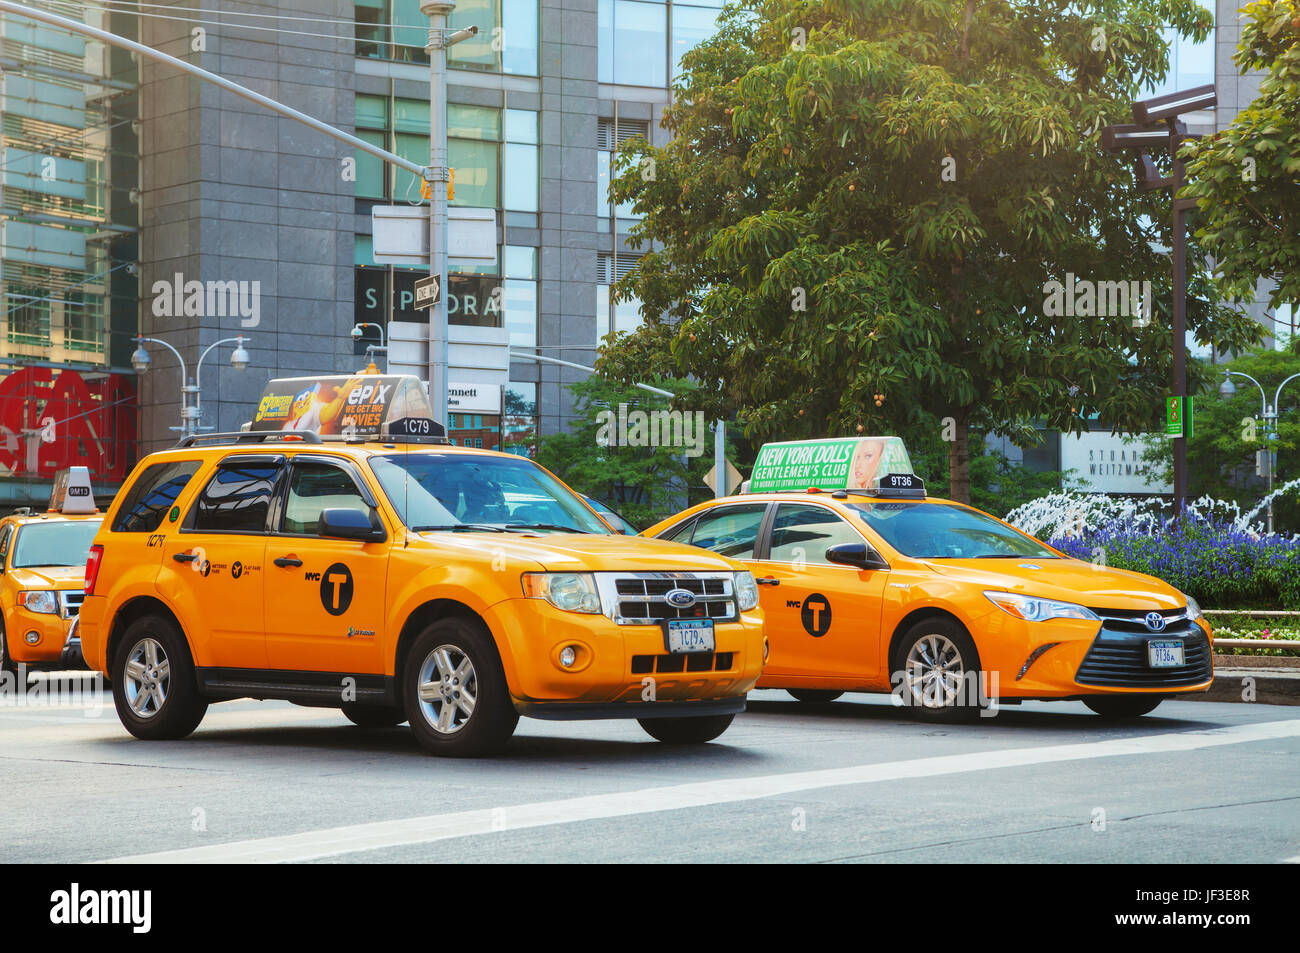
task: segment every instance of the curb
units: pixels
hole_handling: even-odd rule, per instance
[[[1278,669],[1243,667],[1239,668],[1216,668],[1214,682],[1206,692],[1175,697],[1179,700],[1196,700],[1218,702],[1248,702],[1279,705],[1300,705],[1300,669]]]

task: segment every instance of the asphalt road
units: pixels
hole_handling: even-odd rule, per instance
[[[659,862],[721,861],[940,862],[1276,862],[1300,858],[1300,707],[1167,701],[1153,716],[1116,727],[1076,703],[1028,704],[966,726],[933,726],[910,721],[881,697],[853,695],[822,709],[809,709],[780,692],[755,692],[749,708],[716,743],[692,749],[669,749],[649,739],[635,722],[550,723],[523,719],[508,754],[495,760],[460,761],[431,758],[419,751],[407,728],[362,731],[335,712],[253,700],[214,705],[196,734],[181,742],[138,742],[121,729],[107,694],[98,713],[90,704],[0,708],[0,862],[74,862],[125,859],[177,861],[554,861]]]

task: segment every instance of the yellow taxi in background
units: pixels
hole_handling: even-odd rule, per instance
[[[898,438],[848,438],[763,446],[747,494],[702,503],[644,531],[646,536],[689,543],[744,562],[757,577],[771,655],[757,688],[784,688],[802,702],[828,702],[844,692],[890,692],[898,703],[931,720],[959,720],[996,701],[1076,699],[1106,717],[1134,717],[1149,713],[1166,697],[1207,689],[1213,677],[1210,630],[1195,601],[1157,578],[1076,560],[978,509],[948,500],[928,498]]]
[[[418,741],[435,755],[476,755],[495,751],[508,741],[520,715],[546,719],[635,718],[654,739],[675,744],[705,743],[725,731],[761,672],[765,648],[757,588],[744,565],[694,547],[615,534],[578,496],[545,469],[521,456],[448,445],[415,378],[363,374],[352,378],[270,381],[249,432],[192,437],[140,461],[111,508],[90,552],[79,628],[89,665],[111,676],[119,719],[138,738],[179,738],[195,730],[211,702],[248,697],[335,708],[363,728],[409,723]],[[328,434],[292,427],[319,392],[336,402]]]
[[[96,508],[87,467],[74,467],[57,475],[48,512],[36,514],[21,511],[0,520],[0,669],[16,675],[20,664],[28,669],[85,667],[75,639],[68,639],[82,601],[86,559],[102,518]]]

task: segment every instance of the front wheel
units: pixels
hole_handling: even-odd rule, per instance
[[[1096,714],[1109,718],[1123,719],[1141,717],[1153,711],[1164,699],[1145,695],[1115,695],[1113,696],[1090,696],[1083,699],[1084,704]]]
[[[637,719],[642,728],[655,739],[666,744],[681,745],[706,743],[719,737],[730,725],[734,718],[733,714],[709,716],[646,718]]]
[[[978,715],[981,698],[979,679],[981,675],[978,653],[973,641],[963,626],[955,620],[947,618],[922,619],[908,631],[899,645],[896,657],[902,668],[894,677],[896,695],[901,692],[903,704],[920,719],[933,722],[954,723],[972,720]]]
[[[199,694],[194,667],[185,638],[174,622],[163,616],[149,615],[132,622],[124,634],[111,667],[113,697],[117,712],[124,727],[137,738],[149,740],[169,740],[182,738],[194,731],[206,713],[208,702]]]
[[[407,656],[403,674],[403,698],[406,718],[421,745],[432,754],[453,757],[473,757],[494,753],[503,748],[512,735],[519,717],[513,706],[499,656],[491,636],[481,624],[455,616],[431,623],[416,639]]]

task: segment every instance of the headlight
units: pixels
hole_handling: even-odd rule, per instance
[[[1087,608],[1079,605],[1034,597],[1021,594],[995,591],[985,591],[985,596],[998,607],[1009,614],[1028,621],[1041,621],[1060,618],[1069,618],[1091,620],[1099,620],[1098,616]]]
[[[1187,616],[1189,621],[1195,621],[1201,618],[1203,614],[1200,605],[1189,595],[1183,594],[1187,604]]]
[[[54,614],[58,612],[58,603],[54,592],[46,590],[38,590],[36,591],[23,591],[18,593],[18,604],[25,606],[30,612]]]
[[[543,598],[556,608],[567,611],[597,614],[601,612],[601,603],[593,574],[584,573],[525,573],[522,577],[523,593],[530,598]]]
[[[748,571],[734,573],[734,584],[738,608],[742,611],[747,611],[756,608],[759,602],[758,588],[753,575]]]

